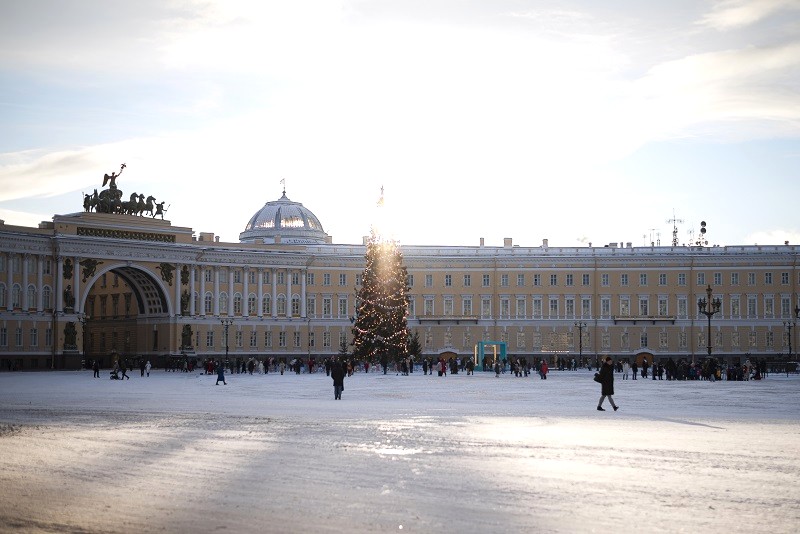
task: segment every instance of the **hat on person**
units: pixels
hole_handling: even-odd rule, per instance
[[[612,361],[612,358],[609,356],[607,356],[605,360],[608,361]]]

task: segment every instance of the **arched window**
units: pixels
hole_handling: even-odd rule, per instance
[[[263,296],[263,314],[266,315],[271,315],[271,297],[268,293]]]
[[[12,307],[16,309],[21,308],[21,288],[19,284],[14,284],[12,290]]]
[[[242,309],[243,299],[241,293],[236,292],[234,295],[233,306],[234,304],[234,315],[242,315]]]
[[[36,289],[34,285],[30,284],[27,289],[27,305],[29,309],[36,307]]]
[[[45,286],[42,291],[42,305],[45,310],[50,310],[53,308],[52,303],[52,291],[49,286]]]
[[[213,312],[213,296],[211,292],[206,292],[204,299],[204,304],[205,314],[212,314]]]
[[[257,302],[257,297],[255,293],[250,293],[248,297],[248,315],[255,315],[257,312],[256,306]]]

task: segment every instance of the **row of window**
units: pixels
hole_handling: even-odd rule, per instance
[[[39,329],[36,327],[28,329],[28,346],[33,349],[38,348],[40,342]],[[23,347],[24,335],[23,328],[19,327],[14,329],[14,346],[19,347]],[[0,347],[9,347],[9,331],[7,327],[0,327]],[[47,348],[52,347],[53,341],[52,328],[45,328],[44,347]]]

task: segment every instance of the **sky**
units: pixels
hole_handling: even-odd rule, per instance
[[[134,191],[164,201],[171,224],[217,234],[222,241],[235,242],[253,213],[282,194],[312,210],[335,243],[359,243],[368,234],[382,187],[394,237],[404,245],[501,245],[508,236],[519,246],[578,246],[625,242],[670,245],[676,227],[678,244],[693,244],[704,221],[709,245],[800,244],[797,204],[800,191],[800,0],[672,0],[595,2],[588,0],[343,0],[274,1],[156,0],[5,0],[0,3],[0,216],[7,224],[30,225],[82,210],[82,195],[101,188],[103,175],[127,165],[117,184],[126,198]]]
[[[334,400],[332,380],[324,374],[230,374],[216,387],[217,375],[152,371],[144,378],[136,368],[124,382],[110,380],[107,369],[95,380],[91,371],[0,372],[0,530],[7,532],[134,532],[383,533],[684,533],[795,534],[800,517],[799,376],[778,373],[759,381],[735,382],[624,380],[616,373],[613,398],[619,410],[596,411],[600,388],[588,370],[549,372],[547,380],[477,372],[473,375],[424,376],[419,367],[411,376],[359,372],[345,379],[342,400]]]

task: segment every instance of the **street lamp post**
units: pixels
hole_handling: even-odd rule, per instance
[[[229,340],[228,336],[229,328],[233,323],[233,318],[228,318],[226,319],[221,319],[221,324],[223,325],[225,342],[225,361],[227,364],[229,353],[229,345],[228,340]]]
[[[83,328],[81,333],[82,337],[82,348],[84,364],[84,368],[88,368],[89,364],[87,359],[86,348],[86,324],[90,317],[86,314],[82,314],[78,316],[78,320]]]
[[[698,300],[698,304],[699,312],[708,318],[707,345],[708,356],[712,355],[711,334],[711,320],[712,316],[719,312],[721,307],[721,302],[718,297],[715,301],[712,297],[712,289],[709,284],[706,290],[707,298],[702,298]]]
[[[579,332],[579,365],[583,366],[582,357],[582,330],[588,325],[584,322],[580,321],[574,323],[574,326],[578,328]]]

